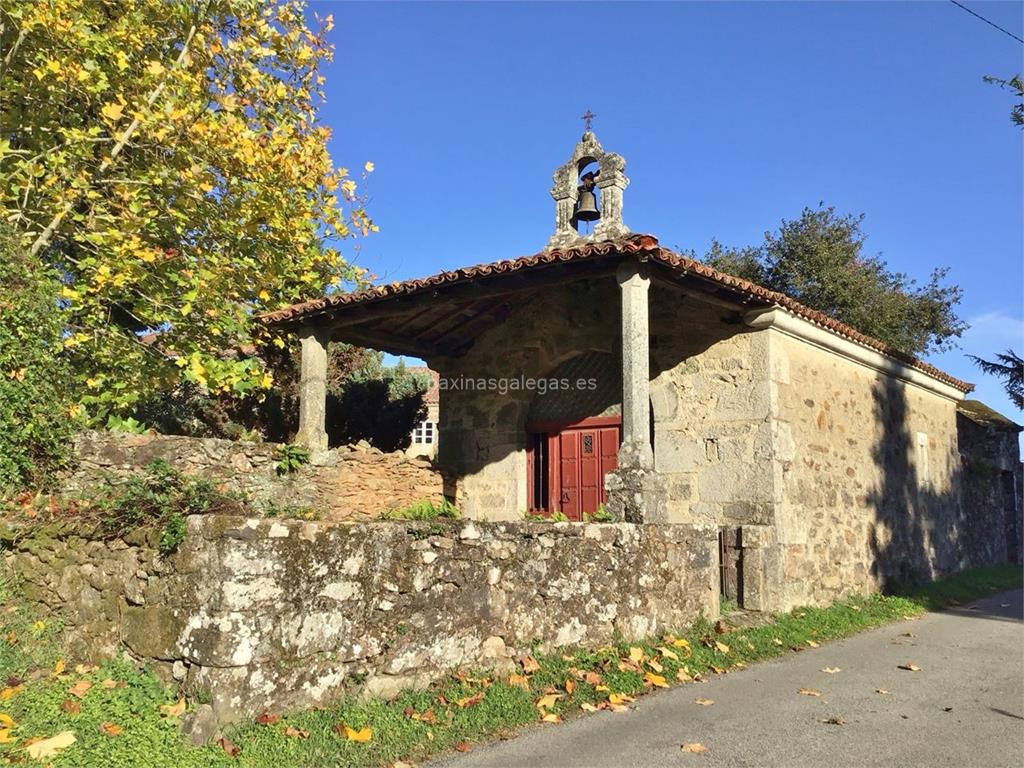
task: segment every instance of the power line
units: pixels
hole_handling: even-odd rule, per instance
[[[953,4],[1000,31],[1013,38],[1024,45],[1024,39],[998,25],[955,0],[950,0]]]

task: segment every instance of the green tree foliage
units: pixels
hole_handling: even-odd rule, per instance
[[[759,246],[740,249],[726,248],[715,241],[704,260],[715,268],[788,295],[898,349],[911,354],[921,354],[949,349],[967,327],[954,311],[963,294],[959,286],[943,284],[948,269],[934,269],[927,283],[920,285],[904,273],[890,271],[880,256],[864,254],[865,235],[860,229],[864,216],[838,215],[833,207],[805,208],[798,220],[783,220],[777,232],[766,232],[764,242]]]
[[[1019,74],[1007,79],[990,76],[986,76],[983,78],[986,83],[994,84],[1011,91],[1016,98],[1016,102],[1011,109],[1011,121],[1016,125],[1024,129],[1024,81]]]
[[[147,393],[172,391],[186,381],[211,392],[242,396],[266,390],[272,380],[259,359],[236,353],[264,332],[252,319],[255,314],[362,280],[362,271],[347,264],[337,247],[342,239],[372,230],[348,170],[334,167],[326,149],[331,130],[319,121],[324,67],[334,53],[326,39],[331,17],[310,29],[302,0],[5,0],[0,11],[0,180],[0,205],[28,252],[60,271],[67,332],[63,341],[72,364],[79,399],[94,420],[130,412]]]
[[[979,357],[971,355],[969,356],[984,373],[1001,378],[1007,393],[1011,400],[1018,409],[1024,410],[1024,358],[1022,358],[1011,349],[1007,349],[1005,353],[995,355],[995,361],[987,361]]]
[[[60,282],[56,273],[27,254],[19,247],[17,237],[5,227],[0,227],[0,353],[0,493],[49,485],[53,478],[53,472],[67,462],[78,408],[68,398],[69,369],[62,345],[65,317],[58,305]]]

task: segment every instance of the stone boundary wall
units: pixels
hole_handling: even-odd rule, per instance
[[[506,668],[536,640],[548,648],[571,644],[591,647],[689,625],[698,614],[718,615],[716,529],[710,526],[457,521],[419,522],[327,523],[208,515],[189,517],[187,537],[179,550],[165,559],[155,552],[156,534],[139,532],[122,540],[102,542],[82,523],[53,524],[32,533],[0,525],[0,556],[35,607],[64,615],[68,643],[87,662],[126,648],[134,658],[153,661],[165,675],[183,682],[188,690],[208,690],[215,718],[226,723],[266,710],[285,711],[321,705],[344,694],[390,695],[405,687],[425,685],[458,666]]]
[[[403,452],[385,453],[364,443],[333,449],[316,455],[313,462],[284,477],[277,474],[276,444],[178,436],[99,431],[81,433],[76,440],[77,467],[65,478],[63,488],[69,492],[82,491],[106,478],[124,478],[156,459],[162,459],[184,472],[210,477],[229,489],[245,493],[259,506],[312,508],[329,520],[377,518],[381,513],[425,499],[437,502],[443,498],[443,476],[428,459],[407,457]]]

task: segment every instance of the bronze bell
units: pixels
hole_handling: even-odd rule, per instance
[[[586,189],[579,191],[574,217],[577,221],[594,221],[600,219],[600,213],[597,208],[595,195],[593,191]]]

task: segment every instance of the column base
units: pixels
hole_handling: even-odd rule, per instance
[[[607,508],[615,519],[633,523],[667,523],[667,493],[661,476],[652,469],[638,466],[621,466],[606,475],[605,483],[608,497]]]

